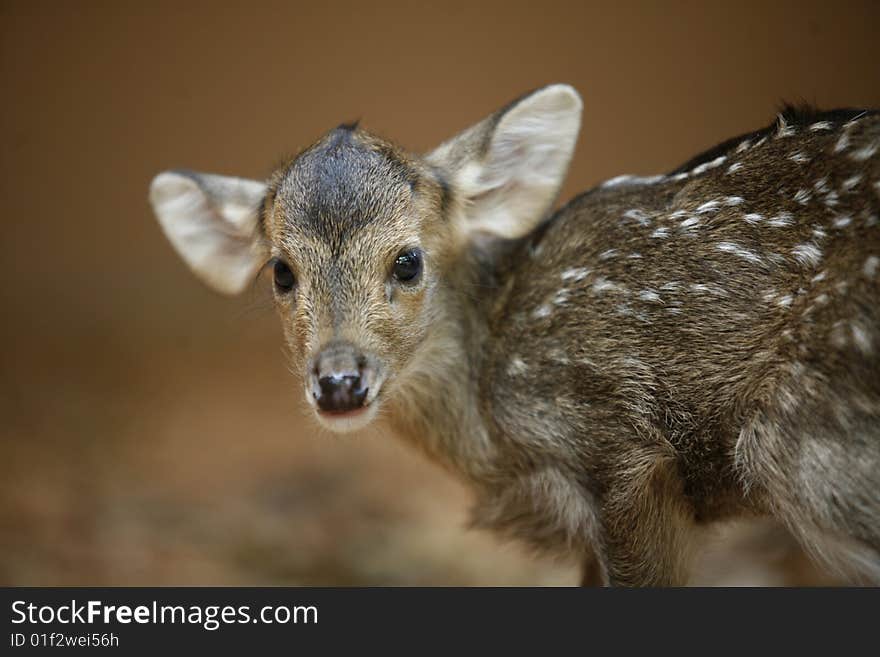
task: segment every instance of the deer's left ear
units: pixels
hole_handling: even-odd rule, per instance
[[[542,88],[517,100],[440,146],[426,157],[429,163],[440,168],[451,184],[453,197],[459,202],[466,232],[487,232],[506,238],[515,238],[526,234],[538,225],[552,207],[567,171],[577,139],[580,126],[582,103],[576,91],[568,85],[557,84]]]

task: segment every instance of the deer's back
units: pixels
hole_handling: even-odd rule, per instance
[[[530,460],[568,458],[574,465],[587,452],[598,469],[622,441],[656,441],[674,452],[695,495],[711,498],[717,482],[733,482],[732,455],[742,426],[758,409],[795,409],[809,397],[828,416],[846,414],[848,405],[880,418],[880,115],[845,111],[808,117],[789,115],[769,129],[726,143],[663,178],[613,180],[573,200],[525,242],[511,259],[502,292],[493,309],[489,361],[483,388],[500,436],[522,447]]]

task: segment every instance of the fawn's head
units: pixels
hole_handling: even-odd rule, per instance
[[[164,230],[177,251],[203,281],[220,292],[238,294],[267,263],[272,270],[274,296],[295,367],[303,373],[307,399],[324,425],[340,432],[364,426],[374,418],[382,400],[392,395],[445,311],[440,293],[471,243],[493,237],[508,239],[525,235],[540,222],[554,202],[572,154],[580,124],[581,102],[574,89],[554,84],[519,99],[424,156],[413,155],[355,126],[340,126],[273,173],[267,183],[184,171],[163,172],[152,181],[150,200]]]

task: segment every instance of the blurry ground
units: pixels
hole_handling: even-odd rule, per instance
[[[271,310],[244,310],[229,301],[228,322],[219,324],[216,340],[189,341],[187,323],[151,334],[134,326],[102,335],[33,334],[3,361],[0,413],[3,419],[0,451],[0,585],[245,585],[436,585],[568,585],[578,582],[574,565],[534,558],[515,545],[502,544],[486,533],[465,529],[468,491],[392,437],[378,433],[342,438],[319,432],[298,404],[299,387],[285,369]],[[783,534],[747,527],[735,531],[704,559],[695,581],[706,584],[775,584],[824,583]]]

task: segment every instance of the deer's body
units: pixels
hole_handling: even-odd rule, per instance
[[[542,548],[595,556],[604,580],[616,584],[672,584],[686,581],[687,557],[703,527],[742,514],[774,514],[816,551],[831,551],[875,578],[880,571],[880,115],[846,111],[817,116],[787,112],[771,128],[730,141],[666,176],[615,179],[578,197],[547,219],[544,211],[558,181],[533,183],[540,192],[505,206],[531,180],[529,170],[497,182],[506,144],[527,130],[513,120],[528,96],[420,161],[357,132],[333,133],[274,177],[265,190],[253,189],[264,209],[256,221],[262,247],[302,262],[307,243],[313,264],[297,266],[298,298],[280,296],[282,317],[289,316],[288,345],[307,371],[306,389],[323,411],[329,389],[351,401],[354,379],[364,390],[356,405],[386,404],[396,431],[469,480],[479,493],[475,522],[522,538]],[[429,264],[416,284],[372,283],[359,263],[391,242],[390,255],[417,239]],[[565,168],[570,152],[563,143],[559,162],[540,149],[529,167]],[[570,112],[567,98],[551,98],[541,111]],[[396,219],[380,220],[382,206],[398,208]],[[456,228],[461,221],[484,221],[477,231]],[[395,179],[376,191],[374,177]],[[320,258],[333,274],[320,275]]]

